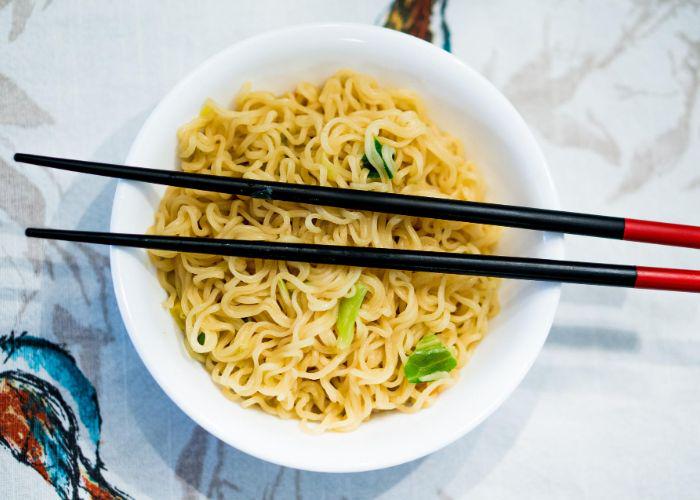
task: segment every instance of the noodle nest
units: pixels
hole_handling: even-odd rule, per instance
[[[180,325],[189,354],[200,361],[226,396],[246,407],[256,406],[279,417],[300,419],[307,430],[353,430],[375,412],[390,410],[412,412],[428,406],[441,391],[453,384],[487,329],[489,320],[498,312],[498,279],[447,275],[155,251],[149,253],[168,297],[165,304]],[[178,130],[180,168],[188,172],[476,201],[484,200],[485,185],[476,166],[467,160],[461,142],[432,123],[418,97],[409,91],[383,87],[370,77],[343,69],[319,85],[300,83],[293,91],[279,95],[243,87],[230,110],[208,100],[199,116]],[[160,202],[150,234],[322,244],[480,254],[491,252],[500,237],[497,229],[491,226],[308,205],[301,202],[282,202],[170,187]],[[434,333],[454,354],[458,365],[447,377],[427,383],[409,384],[402,369],[421,337]],[[359,283],[368,289],[355,323],[354,337],[348,349],[338,349],[335,325],[340,301],[353,295]],[[362,158],[374,138],[395,150],[394,178],[368,178],[372,171]]]

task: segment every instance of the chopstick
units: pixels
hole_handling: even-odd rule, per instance
[[[538,259],[422,251],[256,241],[96,232],[34,228],[27,228],[25,234],[30,237],[100,244],[236,257],[254,258],[349,266],[468,275],[488,276],[519,279],[681,291],[700,292],[700,271]]]
[[[410,216],[432,218],[583,235],[606,238],[694,248],[700,248],[700,227],[694,226],[606,216],[496,204],[462,201],[419,196],[295,184],[145,168],[17,153],[14,157],[15,161],[53,168],[116,178],[259,198],[329,206],[354,210],[363,210]]]

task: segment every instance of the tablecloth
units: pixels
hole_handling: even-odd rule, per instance
[[[106,230],[115,181],[14,164],[12,154],[19,151],[122,163],[138,128],[165,92],[206,57],[245,37],[285,25],[322,21],[385,24],[431,40],[483,73],[514,102],[542,144],[565,209],[700,224],[700,2],[681,0],[501,0],[439,0],[153,1],[0,0],[0,350],[0,498],[100,497],[317,499],[690,498],[700,496],[700,303],[696,295],[566,285],[549,341],[525,380],[501,408],[470,434],[431,456],[387,470],[339,475],[302,472],[262,462],[221,443],[187,418],[152,380],[129,342],[115,305],[106,248],[26,240],[21,229],[30,225]],[[698,251],[572,237],[567,240],[568,256],[572,259],[699,268]]]

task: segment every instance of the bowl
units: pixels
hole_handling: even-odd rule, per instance
[[[501,292],[502,309],[468,365],[462,370],[459,382],[439,396],[433,406],[413,414],[393,412],[375,416],[351,433],[306,434],[295,420],[283,420],[254,409],[245,409],[224,397],[198,362],[191,359],[183,346],[182,336],[162,303],[166,297],[144,250],[113,247],[110,252],[112,276],[118,305],[129,336],[149,372],[176,405],[206,430],[235,448],[269,462],[304,470],[334,472],[353,472],[377,469],[404,463],[434,452],[466,434],[494,411],[517,386],[535,360],[548,334],[560,295],[559,284],[504,281]],[[560,206],[544,157],[521,116],[491,83],[449,53],[420,39],[387,29],[365,25],[329,24],[297,26],[264,34],[239,42],[210,58],[177,85],[152,112],[131,147],[126,164],[165,169],[177,169],[176,129],[196,116],[206,97],[228,105],[243,83],[250,81],[255,88],[281,92],[301,81],[320,82],[338,69],[349,68],[373,75],[383,85],[414,89],[421,94],[436,124],[463,140],[467,153],[486,174],[490,201],[555,209]],[[113,232],[144,233],[153,222],[153,216],[164,187],[120,181],[114,197],[111,226]],[[557,259],[563,257],[562,235],[507,229],[498,250],[500,254]]]

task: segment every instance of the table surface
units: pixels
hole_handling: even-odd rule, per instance
[[[4,498],[46,498],[60,493],[71,497],[77,476],[92,482],[94,488],[138,498],[263,498],[267,499],[368,498],[677,498],[697,496],[700,478],[700,301],[693,295],[565,285],[555,324],[541,355],[520,387],[488,420],[463,439],[424,459],[382,471],[342,476],[301,472],[265,463],[227,446],[202,430],[173,405],[150,377],[127,338],[116,307],[105,248],[27,241],[20,232],[27,225],[93,229],[107,229],[115,181],[16,165],[10,158],[15,150],[121,163],[141,124],[165,92],[208,56],[245,37],[285,25],[328,20],[383,24],[392,1],[293,1],[180,2],[124,0],[110,3],[38,0],[0,0],[0,319],[1,377],[28,369],[36,383],[22,386],[41,403],[60,396],[79,419],[67,445],[45,428],[33,428],[27,454],[0,443],[0,496]],[[434,32],[434,40],[487,76],[519,109],[543,146],[565,209],[700,224],[700,3],[680,0],[561,1],[435,1],[430,19],[419,18],[414,30]],[[574,259],[698,268],[697,251],[570,237],[567,241],[568,256]],[[9,399],[0,404],[0,434],[13,433]],[[68,455],[29,453],[58,440]],[[8,378],[0,380],[0,396],[8,396]]]

